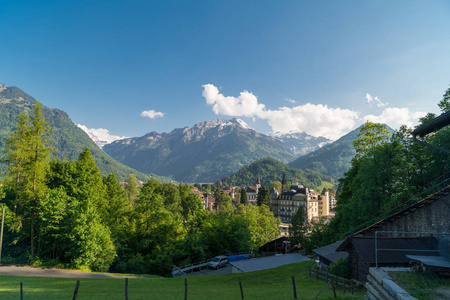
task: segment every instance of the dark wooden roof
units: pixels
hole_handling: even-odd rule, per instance
[[[336,262],[339,258],[343,259],[348,257],[348,253],[344,251],[336,252],[336,250],[344,241],[343,239],[332,244],[322,247],[314,249],[313,252],[315,253],[319,256],[323,257],[328,260],[332,262]]]
[[[382,226],[387,223],[394,221],[416,210],[437,200],[450,194],[450,186],[449,186],[428,197],[394,214],[359,231],[352,236],[359,236],[365,234],[374,232],[378,230]]]
[[[450,111],[449,111],[445,113],[444,113],[425,124],[420,126],[417,128],[412,132],[413,136],[417,136],[422,137],[428,134],[436,131],[448,125],[450,125]]]
[[[425,254],[422,252],[413,250],[439,250],[437,238],[432,237],[422,237],[418,238],[377,238],[377,249],[406,249],[403,251],[378,251],[378,263],[398,263],[409,262],[412,260],[406,257],[406,255],[416,255]],[[359,259],[367,263],[375,263],[375,241],[374,237],[353,237],[350,239],[346,239],[335,251],[350,251],[354,249],[358,255]],[[429,254],[435,254],[439,252],[425,252]]]

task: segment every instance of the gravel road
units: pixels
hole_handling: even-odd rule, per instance
[[[4,266],[0,266],[0,275],[9,275],[26,276],[49,277],[74,278],[150,278],[148,277],[131,276],[113,275],[86,272],[71,270],[47,269],[34,268],[30,267]]]

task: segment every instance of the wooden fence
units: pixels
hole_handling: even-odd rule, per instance
[[[327,271],[324,271],[314,267],[310,267],[309,270],[309,276],[318,279],[316,280],[322,279],[327,282],[330,282],[333,288],[334,293],[335,293],[335,289],[338,288],[342,289],[344,294],[345,294],[346,290],[351,291],[352,295],[355,287],[356,285],[353,279],[347,279],[331,274]]]

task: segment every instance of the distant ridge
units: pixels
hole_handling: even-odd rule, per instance
[[[162,133],[152,132],[140,137],[124,139],[105,145],[103,149],[115,159],[142,172],[151,173],[172,177],[180,182],[215,182],[219,179],[235,172],[246,165],[264,157],[271,157],[286,162],[294,159],[295,157],[288,148],[280,141],[267,135],[257,132],[240,119],[235,118],[230,120],[216,119],[209,122],[205,121],[189,127],[175,129],[169,133]]]

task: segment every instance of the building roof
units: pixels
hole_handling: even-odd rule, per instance
[[[255,186],[249,186],[246,188],[246,192],[249,193],[249,192],[252,193],[256,193],[256,189],[257,190]]]
[[[348,253],[344,251],[337,252],[336,250],[344,241],[344,239],[323,247],[322,247],[314,249],[313,252],[315,253],[319,256],[323,257],[328,260],[332,262],[335,262],[340,258],[344,259],[348,257]]]
[[[432,237],[422,237],[418,238],[377,238],[377,249],[396,249],[400,251],[386,251],[382,250],[378,251],[377,257],[378,263],[396,263],[409,262],[412,260],[408,258],[407,259],[406,254],[411,255],[419,255],[425,252],[414,250],[438,250],[438,242],[436,238]],[[335,251],[349,251],[353,248],[357,252],[359,259],[367,263],[375,263],[375,241],[374,237],[355,237],[355,236],[350,239],[346,239]],[[439,252],[427,252],[431,254]]]
[[[422,137],[428,134],[436,131],[450,124],[450,111],[449,111],[445,113],[444,113],[423,125],[422,125],[417,128],[412,132],[413,136],[417,136]]]
[[[243,260],[229,263],[238,269],[243,272],[248,272],[261,270],[273,268],[283,265],[305,261],[310,260],[310,259],[302,255],[295,253],[291,253],[293,254],[288,254],[282,255],[257,258],[247,260]]]
[[[385,224],[393,221],[418,209],[435,201],[450,194],[450,186],[447,187],[428,197],[418,202],[413,204],[398,212],[391,215],[386,218],[371,225],[355,233],[353,236],[357,236],[369,233],[376,231]]]
[[[432,256],[412,255],[407,255],[408,258],[419,261],[425,265],[430,266],[442,268],[449,268],[450,270],[450,261],[445,258],[446,257],[440,256]]]

